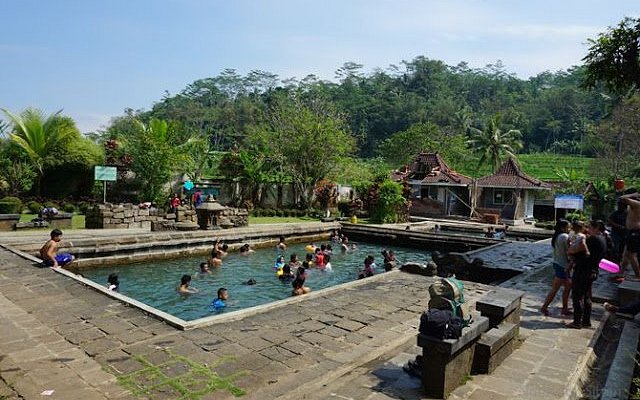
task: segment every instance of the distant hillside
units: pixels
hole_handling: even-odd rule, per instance
[[[547,181],[561,181],[556,171],[560,171],[564,168],[568,173],[575,169],[576,179],[589,180],[591,176],[591,165],[595,160],[594,158],[546,153],[534,153],[532,154],[518,154],[518,161],[524,172],[536,178]],[[470,176],[474,176],[476,166],[473,162],[470,162],[458,167],[459,172]],[[480,171],[478,176],[483,176],[491,174],[491,170],[488,166],[484,166]]]

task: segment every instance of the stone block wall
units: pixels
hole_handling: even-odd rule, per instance
[[[168,214],[163,211],[153,208],[145,209],[131,203],[119,204],[105,203],[107,204],[98,204],[87,211],[85,225],[87,229],[110,229],[117,228],[121,229],[136,228],[150,229],[153,221],[165,221],[195,223],[196,219],[195,211],[189,207],[180,206],[175,214]]]
[[[222,211],[218,217],[217,221],[217,225],[223,228],[237,227],[246,226],[248,225],[248,210],[243,208],[242,209],[236,208],[229,208]]]

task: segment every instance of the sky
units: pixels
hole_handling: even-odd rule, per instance
[[[281,79],[314,74],[324,79],[335,79],[335,71],[346,62],[352,61],[364,65],[365,71],[396,65],[420,55],[455,65],[464,60],[477,69],[500,59],[508,71],[524,79],[542,72],[563,70],[580,63],[588,48],[588,40],[626,17],[640,17],[640,3],[635,0],[557,0],[553,1],[493,0],[318,0],[314,1],[296,0],[110,0],[106,1],[68,0],[0,0],[0,107],[17,113],[30,106],[50,113],[60,110],[74,119],[82,133],[104,129],[111,118],[122,114],[125,108],[150,109],[165,93],[176,94],[197,79],[215,76],[229,67],[244,75],[253,69],[277,73]]]

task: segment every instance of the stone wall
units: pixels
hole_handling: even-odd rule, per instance
[[[108,203],[104,204],[97,204],[92,209],[87,210],[85,227],[88,229],[106,229],[121,228],[119,229],[137,228],[150,229],[153,221],[165,221],[195,223],[196,219],[195,211],[189,207],[180,206],[176,214],[170,213],[169,214],[155,208],[145,209],[133,204],[128,203],[122,204],[115,204]]]
[[[217,225],[223,228],[240,227],[248,225],[248,211],[245,209],[231,208],[222,211],[221,212],[217,219]]]

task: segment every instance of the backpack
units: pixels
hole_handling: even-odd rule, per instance
[[[453,316],[451,310],[430,309],[422,313],[420,322],[419,331],[424,334],[439,339],[457,339],[462,335],[463,322],[459,317]]]
[[[462,320],[464,326],[468,326],[471,322],[471,316],[467,305],[466,305],[463,292],[464,286],[462,282],[454,278],[443,278],[433,283],[429,288],[430,299],[428,305],[428,309],[450,310],[453,316],[458,317]]]

